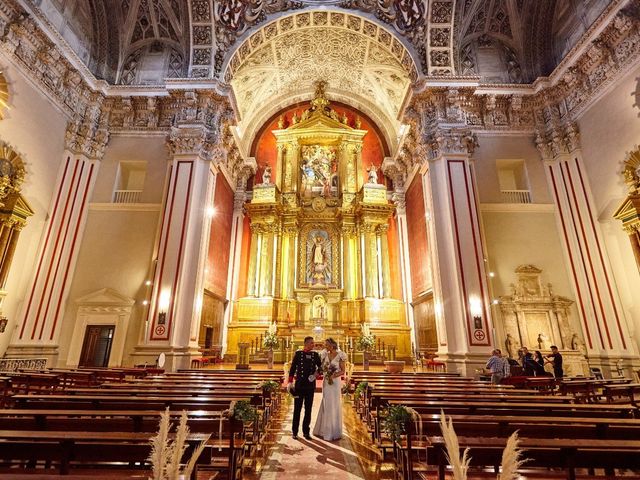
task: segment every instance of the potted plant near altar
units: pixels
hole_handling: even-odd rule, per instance
[[[263,338],[263,347],[267,352],[267,364],[269,369],[273,369],[273,350],[279,346],[279,340],[276,334],[277,328],[274,321],[269,327],[267,334]]]
[[[363,370],[368,371],[371,351],[375,345],[375,338],[370,332],[368,325],[363,325],[361,335],[357,338],[356,342],[356,346],[358,349],[363,351]]]

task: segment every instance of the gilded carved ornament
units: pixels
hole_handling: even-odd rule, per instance
[[[0,141],[0,204],[11,194],[20,192],[26,174],[23,160],[17,152],[6,143]]]
[[[636,194],[640,193],[640,146],[635,146],[633,150],[627,153],[627,156],[624,162],[622,174],[630,194]]]

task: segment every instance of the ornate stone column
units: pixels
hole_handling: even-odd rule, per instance
[[[380,255],[381,279],[382,290],[380,293],[381,298],[392,298],[391,291],[390,270],[388,236],[387,234],[389,226],[388,224],[384,224],[377,227],[377,240],[380,246]]]
[[[89,203],[91,199],[100,163],[109,137],[105,111],[101,110],[101,97],[97,94],[83,119],[69,122],[65,136],[65,150],[58,174],[34,272],[19,315],[19,326],[7,352],[7,356],[46,356],[54,366],[57,359],[58,339],[62,326],[67,298],[74,274],[76,262],[83,236]]]
[[[379,283],[378,255],[377,242],[377,233],[376,235],[377,224],[366,222],[362,226],[364,261],[363,267],[364,291],[364,296],[370,298],[380,298]]]
[[[549,107],[547,126],[537,132],[536,144],[544,162],[547,179],[556,207],[558,227],[565,253],[570,277],[576,294],[579,317],[582,325],[590,359],[597,361],[596,357],[609,358],[613,356],[622,357],[637,355],[636,347],[630,337],[626,319],[615,285],[589,185],[582,159],[579,137],[576,125],[559,121],[555,116],[553,108]]]
[[[355,300],[358,296],[358,265],[357,230],[355,224],[345,222],[343,219],[342,230],[343,266],[344,298],[347,300]]]
[[[281,283],[282,286],[281,297],[286,300],[294,298],[295,280],[295,259],[296,255],[295,246],[299,227],[295,218],[286,218],[281,237],[281,259],[280,263]]]
[[[486,361],[487,347],[492,345],[492,322],[490,312],[479,214],[477,204],[475,180],[471,159],[476,143],[475,139],[469,131],[462,129],[436,129],[431,134],[429,148],[430,156],[424,184],[428,210],[433,219],[431,248],[434,268],[434,292],[437,328],[440,347],[439,356],[447,359],[452,371],[459,370],[467,374],[472,374],[477,365]]]
[[[249,262],[247,284],[247,295],[251,297],[258,296],[257,281],[257,277],[259,269],[259,254],[258,250],[259,246],[259,241],[261,238],[261,233],[259,233],[260,227],[257,225],[252,224],[250,227],[251,231],[251,236],[249,252]]]
[[[274,224],[264,225],[264,231],[262,235],[260,254],[259,296],[264,297],[273,297],[273,278],[276,272],[275,265],[276,258],[274,249],[278,231],[277,226]]]
[[[168,179],[162,217],[162,223],[156,250],[156,263],[144,345],[138,346],[134,355],[137,364],[141,361],[153,362],[159,353],[164,352],[167,358],[166,369],[189,368],[191,356],[199,355],[197,348],[197,337],[200,320],[204,280],[204,270],[210,234],[210,216],[205,213],[213,206],[217,170],[212,165],[208,128],[194,121],[189,122],[185,120],[177,127],[172,127],[168,140],[170,158],[167,171]],[[185,114],[189,114],[190,110],[186,109]]]
[[[13,259],[17,245],[21,230],[25,227],[24,223],[20,222],[15,222],[10,230],[10,235],[8,245],[0,251],[4,251],[4,255],[2,259],[2,265],[0,269],[0,289],[4,289]]]

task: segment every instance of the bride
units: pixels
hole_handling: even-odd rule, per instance
[[[347,358],[346,354],[338,349],[338,345],[334,339],[330,338],[325,341],[325,349],[321,353],[321,359],[324,372],[332,367],[335,372],[331,376],[333,383],[329,383],[328,375],[325,375],[323,383],[323,394],[321,403],[313,432],[314,436],[320,437],[327,441],[337,440],[342,437],[342,407],[341,403],[342,387],[341,377],[345,372],[345,366]]]

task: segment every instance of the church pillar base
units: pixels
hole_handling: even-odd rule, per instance
[[[4,358],[29,359],[34,359],[38,358],[46,359],[46,367],[51,368],[56,367],[59,359],[59,347],[56,345],[43,345],[39,346],[35,345],[12,345],[7,348]]]

